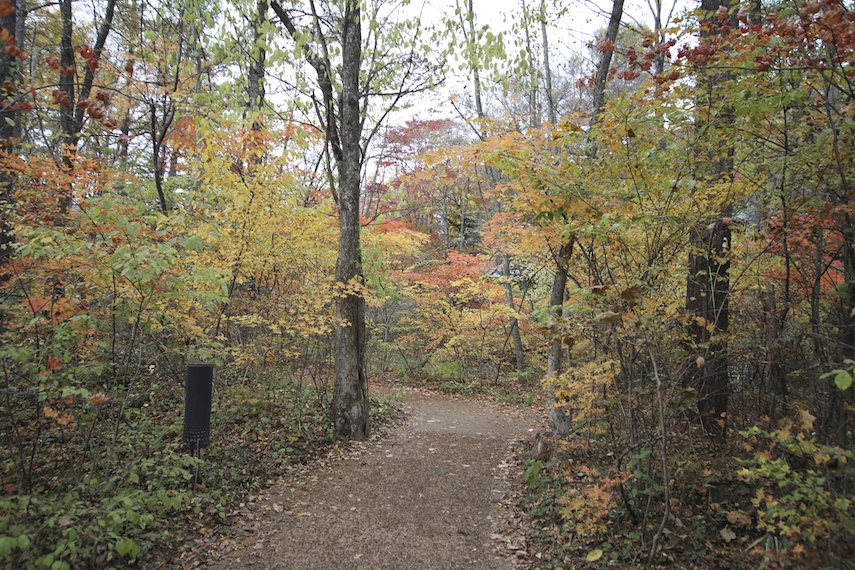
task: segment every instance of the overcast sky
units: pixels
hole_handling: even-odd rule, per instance
[[[608,22],[612,6],[610,0],[547,0],[547,13],[551,15],[558,12],[557,4],[565,9],[562,17],[550,19],[548,31],[550,46],[550,67],[557,69],[575,53],[589,58],[592,52],[586,47],[598,32],[602,33]],[[434,95],[410,102],[410,108],[399,113],[392,122],[398,123],[414,116],[424,119],[455,116],[455,110],[446,102],[450,94],[469,90],[470,79],[463,75],[450,78],[444,88]],[[489,25],[492,30],[511,34],[513,25],[521,19],[523,0],[472,0],[477,26]],[[408,9],[420,11],[425,21],[439,21],[443,15],[453,13],[456,0],[414,0]],[[653,18],[646,0],[625,0],[624,21],[653,28]],[[667,17],[675,0],[663,0],[663,17]],[[539,7],[540,0],[525,0],[530,8]],[[687,0],[677,0],[679,10],[688,5]],[[540,45],[539,31],[533,41]],[[462,6],[467,0],[458,0]],[[506,45],[511,49],[510,42],[506,40]]]

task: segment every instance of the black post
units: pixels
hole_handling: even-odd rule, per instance
[[[187,371],[185,387],[185,409],[183,441],[186,447],[193,451],[207,447],[210,442],[210,425],[212,398],[213,376],[213,365],[209,363],[192,363],[187,365]]]

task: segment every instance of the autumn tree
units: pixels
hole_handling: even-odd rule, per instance
[[[336,294],[335,379],[332,408],[336,437],[362,439],[368,434],[368,402],[365,363],[366,332],[365,321],[364,275],[360,239],[361,225],[360,218],[361,176],[367,149],[389,112],[407,95],[428,88],[431,74],[418,50],[420,25],[419,21],[384,22],[386,12],[393,6],[380,2],[366,5],[354,0],[344,0],[340,2],[311,3],[305,11],[287,9],[277,2],[270,3],[278,20],[313,73],[313,99],[318,127],[325,133],[324,152],[330,186],[338,209],[339,225],[339,241],[336,276],[339,289]]]

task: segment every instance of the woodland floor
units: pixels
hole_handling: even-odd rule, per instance
[[[531,411],[486,401],[412,390],[399,393],[407,421],[366,442],[350,444],[304,468],[295,468],[269,489],[244,503],[225,536],[208,536],[210,569],[331,569],[350,568],[419,569],[493,569],[527,567],[528,563],[512,482],[519,479],[520,464],[515,458],[537,427],[541,415]]]

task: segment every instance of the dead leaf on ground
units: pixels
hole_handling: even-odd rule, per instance
[[[736,534],[726,526],[720,530],[720,535],[725,541],[725,542],[729,543],[736,538]]]
[[[740,526],[746,526],[750,525],[752,521],[750,516],[742,510],[736,510],[728,513],[727,518],[728,522]]]

